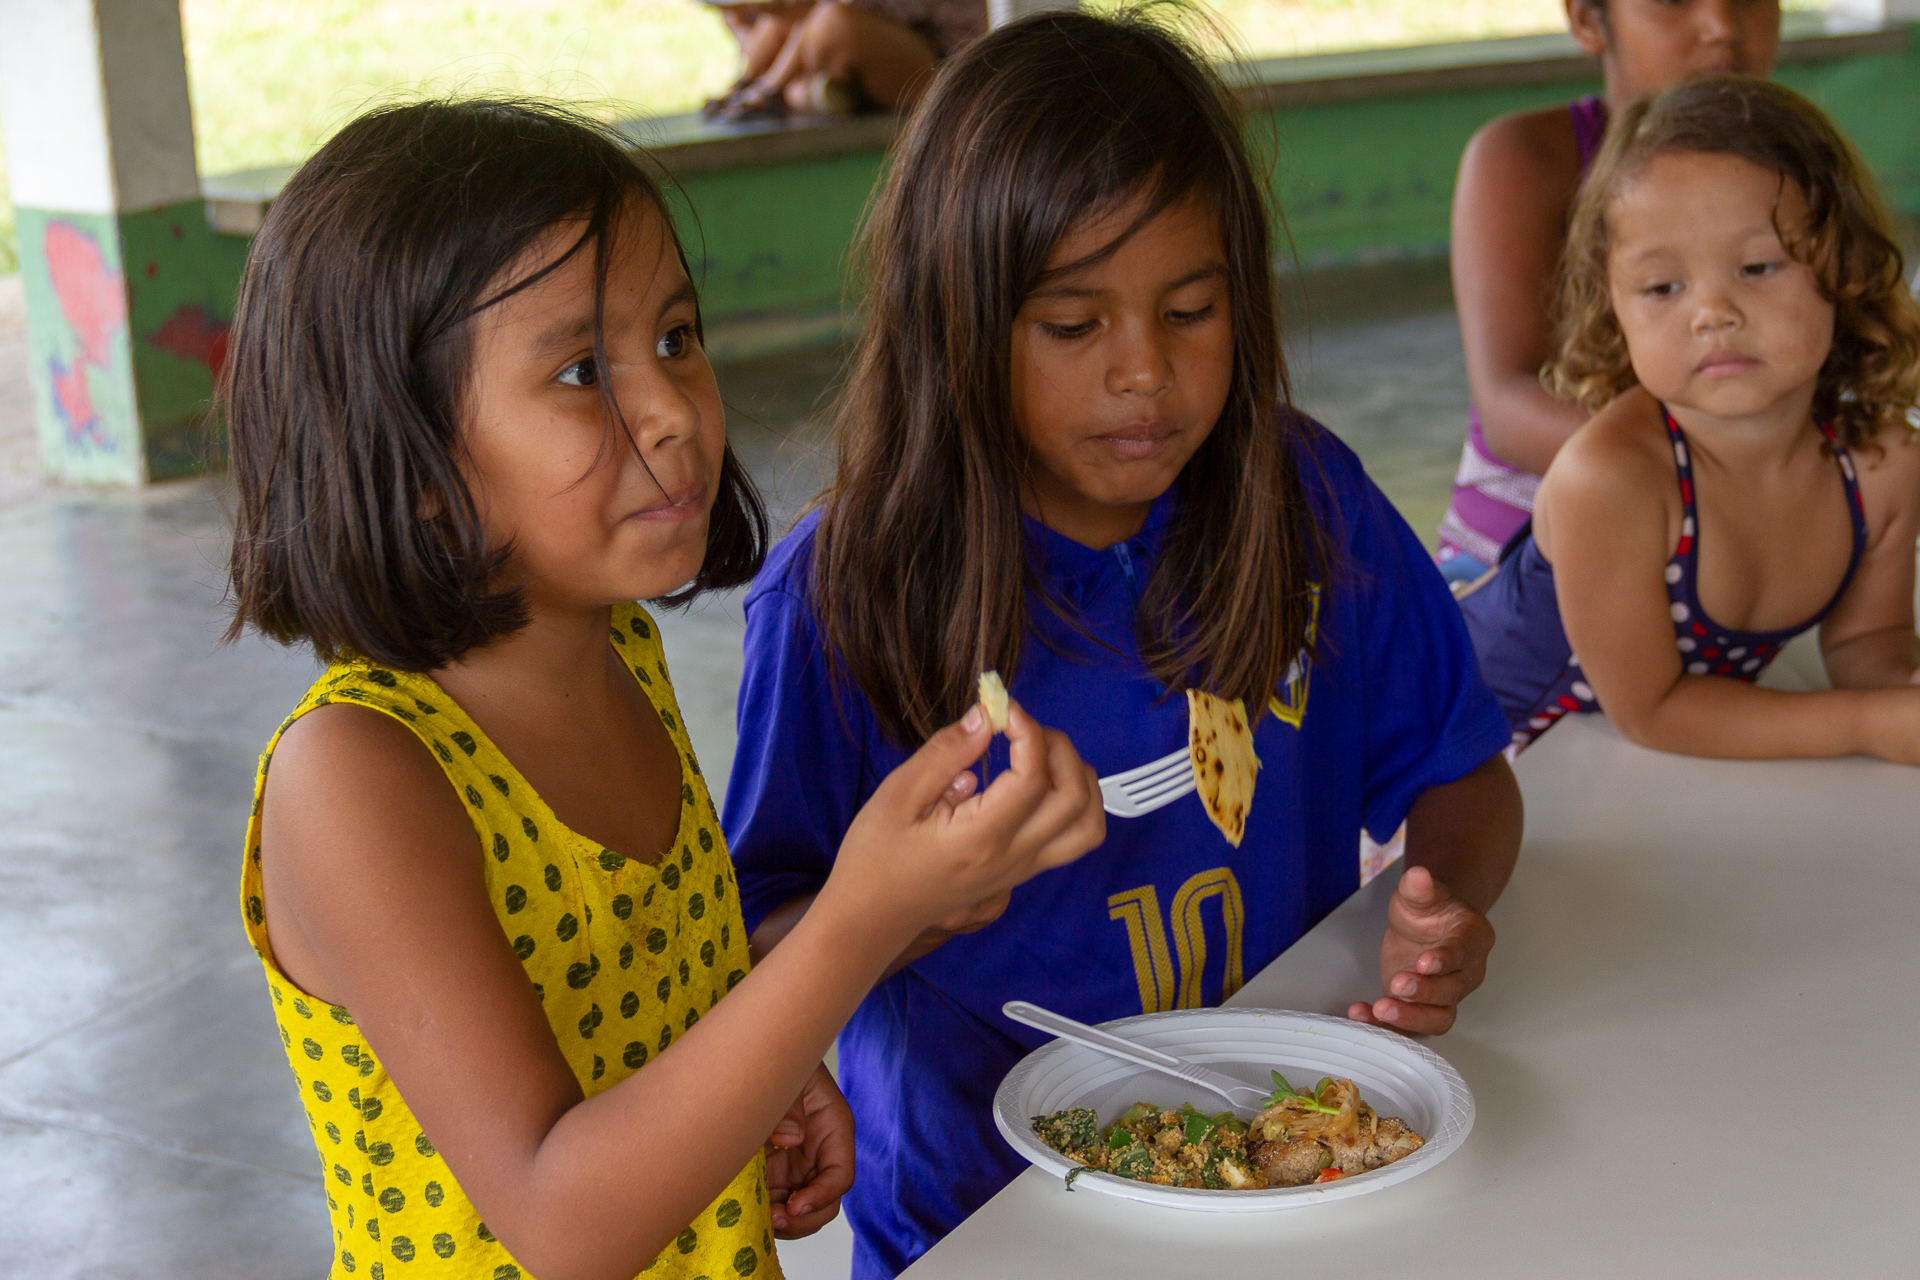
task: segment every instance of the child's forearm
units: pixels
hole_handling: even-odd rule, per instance
[[[756,964],[776,947],[793,929],[805,914],[817,895],[807,894],[789,900],[767,914],[749,939],[750,954]],[[880,977],[884,979],[892,976],[914,961],[932,952],[959,932],[970,931],[964,928],[950,929],[935,926],[924,930],[895,957]],[[999,912],[995,911],[980,924],[988,923]]]
[[[1485,913],[1502,893],[1516,862],[1523,832],[1524,812],[1519,787],[1503,755],[1494,757],[1460,780],[1426,790],[1409,811],[1405,859],[1408,865],[1423,866],[1477,912]]]
[[[1920,688],[1844,689],[1810,692],[1772,690],[1721,677],[1683,675],[1665,695],[1643,711],[1620,711],[1608,706],[1609,715],[1629,740],[1656,750],[1710,758],[1743,759],[1827,758],[1864,753],[1901,763],[1920,764]]]
[[[866,918],[857,905],[826,895],[794,923],[779,949],[645,1070],[559,1115],[517,1178],[507,1203],[494,1199],[485,1212],[527,1265],[545,1277],[628,1277],[669,1242],[754,1155],[800,1091],[840,1028],[911,936],[895,922]]]
[[[1911,683],[1920,665],[1920,639],[1909,626],[1882,629],[1854,637],[1825,651],[1822,658],[1834,688],[1859,689],[1893,688]]]

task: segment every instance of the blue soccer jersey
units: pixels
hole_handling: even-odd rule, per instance
[[[839,1076],[856,1116],[858,1177],[845,1205],[856,1236],[855,1277],[893,1277],[1011,1180],[1024,1165],[993,1128],[991,1097],[1007,1071],[1048,1037],[1003,1018],[1002,1003],[1023,998],[1087,1022],[1221,1002],[1359,887],[1359,832],[1388,841],[1422,791],[1463,777],[1506,747],[1506,721],[1479,675],[1458,608],[1418,540],[1343,443],[1315,428],[1304,472],[1311,501],[1338,548],[1339,567],[1318,594],[1316,659],[1298,664],[1253,728],[1261,768],[1241,847],[1229,845],[1194,794],[1137,819],[1108,818],[1106,841],[1074,865],[1044,874],[1014,892],[1004,916],[983,931],[955,938],[878,986],[839,1037]],[[779,904],[821,888],[855,812],[906,753],[882,735],[858,692],[832,686],[809,591],[815,517],[807,519],[775,549],[749,594],[738,744],[723,819],[750,931]],[[1136,536],[1105,550],[1090,549],[1029,520],[1030,544],[1042,577],[1117,653],[1083,638],[1035,601],[1030,615],[1050,643],[1029,636],[1009,689],[1040,722],[1063,731],[1102,777],[1180,751],[1188,741],[1187,704],[1149,674],[1133,645],[1136,608],[1175,508],[1169,492]]]

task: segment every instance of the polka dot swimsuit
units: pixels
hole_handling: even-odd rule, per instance
[[[1508,714],[1513,737],[1508,754],[1518,754],[1566,715],[1601,710],[1561,627],[1550,566],[1535,547],[1529,525],[1503,555],[1497,575],[1460,601],[1484,673]],[[1686,673],[1755,681],[1789,641],[1821,623],[1844,595],[1866,549],[1867,535],[1865,516],[1852,459],[1826,424],[1820,424],[1842,478],[1851,518],[1852,547],[1849,565],[1835,593],[1818,613],[1797,626],[1769,632],[1749,632],[1721,626],[1708,617],[1698,598],[1698,518],[1689,447],[1683,432],[1663,406],[1662,417],[1672,446],[1683,507],[1682,533],[1664,572],[1676,644]]]
[[[259,797],[279,734],[306,712],[334,701],[351,701],[405,723],[432,752],[467,807],[479,841],[486,883],[499,923],[539,995],[554,1036],[586,1095],[591,1096],[636,1072],[691,1027],[744,975],[749,963],[732,868],[673,695],[654,627],[641,608],[616,608],[612,641],[654,706],[683,758],[680,826],[672,849],[653,867],[602,848],[565,827],[456,703],[429,677],[347,660],[330,668],[283,725],[261,758],[243,873],[242,902],[248,936],[264,966],[275,1015],[318,1149],[335,1239],[330,1280],[521,1280],[522,1270],[486,1227],[360,1034],[348,1010],[306,996],[277,969],[264,926],[259,867]],[[780,1280],[771,1234],[764,1159],[757,1156],[642,1274],[650,1279]]]
[[[1826,424],[1819,424],[1842,476],[1850,511],[1853,538],[1850,564],[1836,592],[1818,613],[1799,626],[1773,632],[1743,632],[1711,622],[1697,596],[1698,541],[1693,482],[1688,447],[1683,432],[1663,407],[1662,413],[1675,456],[1684,510],[1682,534],[1665,574],[1677,644],[1687,673],[1732,676],[1752,683],[1790,640],[1819,624],[1832,611],[1846,591],[1864,553],[1867,540],[1865,513],[1852,460]]]

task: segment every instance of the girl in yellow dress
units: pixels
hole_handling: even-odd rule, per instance
[[[637,598],[672,604],[751,578],[766,542],[760,502],[728,445],[686,262],[655,184],[609,134],[565,111],[521,103],[466,102],[387,107],[351,123],[293,178],[251,249],[223,388],[239,499],[232,556],[234,626],[309,645],[330,665],[262,756],[243,870],[243,908],[324,1169],[337,1277],[778,1277],[774,1238],[808,1234],[832,1217],[853,1173],[849,1113],[819,1061],[841,1022],[923,928],[979,920],[1018,882],[1079,856],[1103,836],[1097,786],[1068,743],[1016,709],[1007,729],[1012,765],[981,792],[970,769],[992,733],[978,707],[936,736],[883,785],[848,831],[833,879],[777,955],[752,965],[720,828],[675,702],[654,623]]]

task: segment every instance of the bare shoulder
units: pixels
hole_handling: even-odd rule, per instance
[[[1920,481],[1920,430],[1901,424],[1883,426],[1868,446],[1852,453],[1859,483],[1865,492],[1884,491],[1888,499],[1910,506],[1920,494],[1915,487]]]
[[[400,722],[369,708],[337,703],[309,711],[283,733],[268,767],[262,812],[262,856],[270,880],[290,876],[300,880],[359,874],[394,849],[463,851],[477,843],[471,823],[441,768],[418,737]],[[435,858],[405,859],[415,871],[430,871]]]
[[[1489,122],[1474,133],[1462,155],[1461,182],[1497,181],[1504,186],[1523,184],[1570,199],[1580,177],[1580,155],[1569,112],[1560,106],[1507,114]]]
[[[1542,550],[1551,560],[1554,532],[1604,522],[1615,534],[1627,526],[1665,534],[1670,502],[1676,494],[1673,457],[1655,399],[1641,388],[1634,388],[1613,400],[1570,437],[1552,463],[1535,498],[1535,530]]]
[[[315,997],[353,1008],[368,989],[367,976],[401,960],[401,952],[424,945],[425,934],[411,914],[414,904],[430,901],[464,933],[480,937],[492,923],[478,840],[460,799],[424,744],[408,728],[375,710],[337,702],[306,713],[283,733],[270,761],[260,815],[260,854],[266,930],[277,966],[290,980]]]
[[[1569,438],[1542,481],[1541,496],[1544,500],[1550,491],[1560,495],[1594,495],[1609,498],[1665,491],[1648,488],[1647,482],[1673,474],[1673,457],[1655,399],[1641,388],[1634,388],[1615,398]]]
[[[390,716],[365,707],[336,702],[310,710],[285,730],[274,750],[267,774],[268,799],[293,799],[324,794],[334,806],[347,797],[377,803],[382,795],[404,793],[417,800],[424,784],[433,784],[452,795],[444,774],[422,741],[409,729]]]

